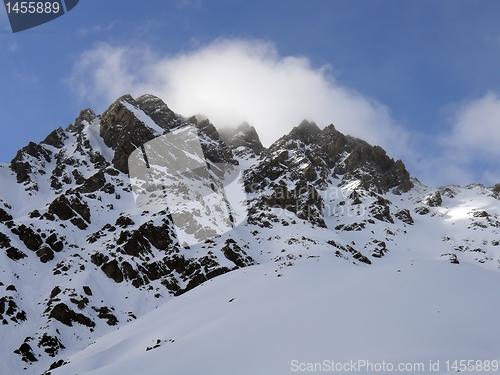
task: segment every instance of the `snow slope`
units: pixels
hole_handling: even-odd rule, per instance
[[[148,374],[291,374],[296,367],[293,363],[355,362],[362,360],[378,363],[424,363],[424,373],[429,374],[429,363],[440,361],[440,373],[446,373],[445,361],[460,359],[491,360],[500,357],[500,324],[498,320],[500,280],[498,272],[485,270],[475,265],[455,265],[442,260],[407,260],[388,265],[356,266],[331,257],[305,259],[282,271],[282,277],[277,277],[272,263],[238,270],[214,279],[178,298],[168,301],[143,317],[103,337],[69,359],[70,363],[52,373],[57,374],[121,374],[125,375]],[[358,368],[359,373],[373,373],[363,368]]]

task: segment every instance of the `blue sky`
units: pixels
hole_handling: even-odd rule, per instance
[[[71,124],[81,109],[90,107],[100,114],[119,96],[130,92],[134,97],[148,92],[161,96],[173,110],[187,116],[203,112],[217,126],[237,125],[245,120],[256,127],[267,145],[305,118],[315,121],[322,127],[332,123],[340,130],[384,147],[391,156],[403,159],[411,174],[429,185],[480,182],[490,186],[500,181],[500,84],[500,1],[312,0],[263,1],[197,0],[80,0],[79,5],[66,15],[34,29],[12,34],[4,8],[0,8],[0,130],[0,162],[10,162],[17,150],[31,141],[40,142],[51,130]]]

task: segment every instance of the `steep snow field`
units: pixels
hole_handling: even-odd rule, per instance
[[[238,270],[211,280],[178,298],[172,299],[142,317],[99,339],[81,352],[69,357],[71,363],[52,372],[58,375],[150,374],[289,374],[300,370],[300,364],[321,362],[323,371],[329,370],[325,361],[344,363],[361,360],[394,365],[424,363],[424,374],[448,372],[444,361],[465,360],[492,360],[500,357],[500,334],[499,303],[500,273],[469,264],[456,265],[443,260],[404,260],[386,265],[356,266],[333,257],[302,259],[282,271],[280,278],[271,263]],[[438,372],[430,371],[430,363],[440,363]],[[370,373],[363,367],[355,369],[360,373]]]

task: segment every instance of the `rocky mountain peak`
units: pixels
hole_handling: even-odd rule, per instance
[[[145,94],[138,97],[135,101],[137,106],[159,126],[164,129],[169,130],[176,126],[178,126],[183,122],[181,118],[176,114],[164,103],[162,99],[150,94]]]
[[[305,144],[309,144],[316,140],[317,137],[321,130],[315,123],[307,120],[303,120],[297,127],[293,128],[289,134],[289,137],[293,139],[297,139],[305,143]]]
[[[74,124],[69,125],[66,129],[66,131],[73,133],[81,132],[86,124],[90,124],[96,117],[96,115],[92,109],[88,108],[87,109],[81,110],[79,115],[75,120]]]
[[[100,122],[100,134],[106,145],[115,151],[112,162],[115,168],[125,173],[128,173],[128,158],[133,151],[138,147],[156,137],[157,133],[154,129],[145,125],[136,115],[134,109],[139,110],[139,103],[127,94],[118,99],[102,114]]]
[[[232,149],[235,150],[239,148],[244,148],[237,151],[236,152],[244,154],[246,150],[250,150],[255,155],[260,155],[265,149],[261,142],[258,134],[254,127],[249,125],[247,122],[244,122],[236,128],[227,128],[223,129],[219,132],[222,140]]]
[[[329,179],[333,170],[335,176],[341,176],[341,185],[346,185],[357,180],[357,186],[363,190],[384,193],[395,188],[397,192],[408,192],[413,186],[409,173],[401,160],[395,161],[387,155],[384,149],[379,146],[373,146],[363,140],[339,132],[332,124],[321,130],[314,122],[304,120],[300,125],[292,129],[289,134],[282,137],[270,147],[266,157],[271,159],[284,157],[280,150],[290,150],[289,156],[293,156],[294,160],[301,160],[301,164],[306,161],[311,167],[306,168],[307,172],[306,180],[312,182],[316,180],[320,185]]]

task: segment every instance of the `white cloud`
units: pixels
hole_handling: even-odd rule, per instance
[[[451,126],[450,130],[443,133],[436,137],[429,135],[422,135],[418,143],[420,147],[412,147],[420,150],[413,154],[417,157],[410,163],[413,173],[424,183],[428,183],[434,186],[441,186],[449,184],[467,185],[473,182],[481,182],[489,187],[500,182],[500,166],[498,162],[500,155],[500,98],[494,92],[489,92],[481,98],[465,102],[459,105],[455,104],[447,105],[455,108],[449,119]]]
[[[359,137],[373,144],[381,145],[391,157],[403,159],[412,175],[420,178],[422,182],[436,186],[453,183],[466,184],[477,181],[492,185],[500,180],[500,169],[495,162],[500,154],[500,98],[492,92],[479,99],[460,106],[451,120],[452,126],[450,131],[437,137],[405,129],[393,120],[388,107],[349,88],[341,85],[329,73],[329,67],[314,68],[306,57],[280,56],[273,44],[258,40],[239,40],[218,39],[213,42],[190,51],[170,56],[159,56],[146,47],[114,47],[107,44],[101,44],[83,53],[74,67],[70,82],[71,86],[81,98],[90,102],[96,111],[102,111],[113,101],[123,94],[129,93],[136,97],[145,93],[155,94],[164,100],[171,109],[185,116],[200,114],[207,116],[217,127],[236,126],[245,121],[255,126],[263,142],[267,146],[305,119],[316,122],[320,127],[333,123],[340,132]]]
[[[500,98],[491,91],[483,97],[465,105],[457,112],[451,135],[448,139],[442,139],[443,144],[449,142],[451,147],[462,150],[461,156],[468,159],[476,157],[493,156],[500,157]]]
[[[462,183],[474,181],[481,181],[490,185],[500,182],[500,170],[498,161],[500,156],[500,98],[494,92],[489,92],[479,99],[468,102],[459,108],[452,119],[452,127],[450,132],[440,136],[437,143],[442,149],[442,160],[448,171],[456,170],[455,179]]]
[[[339,85],[329,73],[327,66],[315,70],[306,57],[280,56],[273,44],[257,40],[237,40],[219,39],[207,45],[192,51],[170,56],[158,56],[147,48],[127,47],[113,47],[107,44],[101,44],[82,54],[79,62],[75,65],[70,82],[73,88],[83,98],[89,99],[97,106],[105,100],[108,104],[125,93],[130,93],[135,97],[145,93],[155,94],[163,99],[171,109],[185,116],[200,114],[206,115],[217,127],[236,126],[245,121],[256,127],[263,142],[267,146],[305,119],[315,121],[321,128],[332,123],[342,132],[363,138],[373,144],[378,144],[385,148],[391,156],[403,157],[407,150],[408,133],[394,122],[387,107],[348,88]]]

